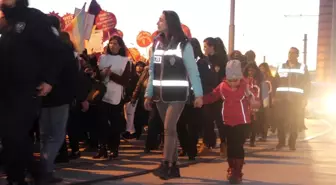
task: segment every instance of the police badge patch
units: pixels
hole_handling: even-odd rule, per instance
[[[24,31],[26,24],[23,22],[18,22],[15,26],[15,31],[18,33],[22,33]]]
[[[175,57],[171,57],[169,61],[172,66],[174,65],[176,61]]]

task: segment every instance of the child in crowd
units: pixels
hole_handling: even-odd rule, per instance
[[[238,184],[242,182],[242,170],[244,162],[244,145],[249,128],[248,128],[251,121],[251,109],[254,107],[259,107],[260,105],[256,98],[257,96],[252,93],[247,82],[243,77],[240,60],[232,60],[227,63],[226,70],[226,79],[217,86],[211,93],[204,96],[203,98],[204,104],[210,104],[221,99],[223,100],[223,107],[222,112],[227,141],[228,166],[229,165],[227,177],[231,184]]]

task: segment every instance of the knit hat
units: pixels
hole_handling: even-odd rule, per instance
[[[242,69],[241,66],[241,62],[238,60],[232,60],[228,61],[228,62],[226,66],[226,79],[230,80],[231,79],[242,79],[243,77]]]

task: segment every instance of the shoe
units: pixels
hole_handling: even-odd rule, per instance
[[[250,147],[256,147],[256,145],[254,141],[250,141]]]
[[[242,183],[242,179],[243,175],[242,171],[244,163],[244,159],[231,159],[233,160],[233,164],[232,175],[229,181],[231,185],[232,184],[240,184]]]
[[[283,144],[279,144],[281,143],[277,144],[276,149],[276,150],[280,150],[284,147],[286,146]]]
[[[120,151],[116,150],[115,151],[109,154],[109,158],[110,160],[115,159],[119,157],[119,152]]]
[[[169,166],[169,162],[167,161],[163,161],[165,162],[162,162],[160,166],[153,172],[153,174],[163,180],[168,180],[169,178],[169,173],[170,169]]]
[[[289,148],[291,151],[296,151],[296,149],[295,145],[293,146],[294,145],[290,145]]]
[[[57,164],[62,163],[69,163],[69,161],[68,154],[61,154],[57,156],[55,160],[56,165]]]
[[[232,181],[234,168],[234,162],[236,162],[232,159],[228,159],[227,161],[228,163],[228,167],[229,165],[227,172],[227,180]]]
[[[180,172],[180,168],[176,165],[176,161],[175,164],[174,162],[170,168],[169,174],[169,178],[179,178],[181,177]]]
[[[195,161],[196,159],[196,157],[194,156],[189,156],[188,159],[190,161]]]
[[[188,153],[183,150],[181,150],[178,155],[179,157],[183,157],[187,155],[187,154]]]
[[[102,145],[98,146],[98,151],[96,155],[92,157],[93,159],[108,158],[108,154],[107,147],[105,146],[100,146]]]
[[[227,158],[227,146],[225,142],[224,142],[220,144],[220,156],[223,158]]]
[[[58,177],[55,177],[53,173],[50,173],[48,174],[46,179],[48,183],[54,184],[59,183],[63,181],[63,179]]]
[[[82,156],[81,155],[80,151],[76,151],[78,152],[71,152],[70,156],[69,154],[69,159],[72,160],[78,159]]]

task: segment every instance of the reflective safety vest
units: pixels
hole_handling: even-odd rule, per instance
[[[154,60],[154,76],[153,80],[154,94],[153,98],[155,102],[156,101],[168,103],[171,102],[185,102],[188,100],[190,87],[187,72],[183,60],[182,56],[183,50],[185,43],[180,43],[174,48],[169,47],[165,49],[159,41],[155,47],[153,52]]]
[[[281,96],[279,97],[285,98],[285,97],[290,100],[295,100],[291,98],[298,98],[303,97],[304,93],[305,93],[304,88],[306,84],[305,83],[304,77],[305,73],[305,68],[306,68],[305,64],[300,64],[295,68],[289,68],[288,64],[287,63],[280,65],[277,71],[278,74],[280,78],[279,85],[276,90],[277,97]]]

